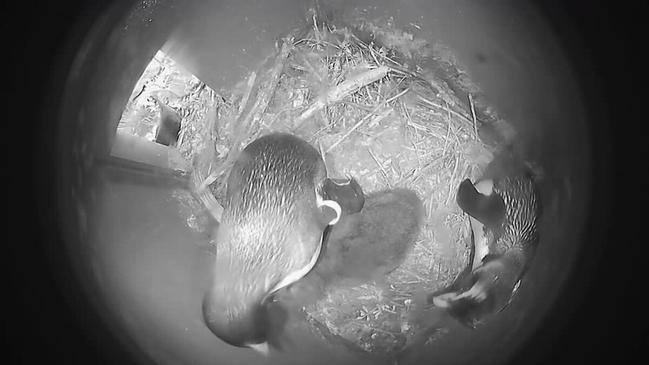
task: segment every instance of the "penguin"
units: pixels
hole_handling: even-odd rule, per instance
[[[319,276],[311,274],[318,268],[323,258],[327,256],[327,242],[332,227],[339,226],[350,226],[364,206],[365,196],[361,187],[353,177],[346,178],[326,178],[322,184],[319,193],[326,200],[336,201],[341,208],[341,216],[337,223],[326,227],[323,236],[323,242],[319,257],[313,269],[303,278],[296,282],[273,294],[267,302],[266,308],[268,321],[267,326],[267,332],[268,342],[271,347],[280,351],[284,349],[287,344],[294,345],[287,328],[297,321],[303,321],[303,312],[299,309],[307,304],[321,297],[323,287]]]
[[[162,102],[155,96],[150,97],[157,103],[160,108],[160,121],[157,127],[155,137],[155,142],[166,146],[175,147],[178,141],[181,127],[181,117],[175,110]]]
[[[428,296],[428,303],[446,309],[449,314],[465,326],[474,328],[490,316],[503,310],[510,302],[532,260],[540,239],[538,227],[542,211],[539,193],[534,176],[530,170],[522,167],[503,169],[495,173],[499,161],[488,167],[484,177],[474,184],[469,179],[465,179],[458,188],[456,200],[459,206],[469,217],[471,229],[471,253],[468,266],[458,276],[452,285]]]
[[[362,210],[355,214],[344,215],[336,225],[331,227],[326,243],[327,255],[323,260],[323,264],[314,271],[331,282],[338,280],[367,281],[381,281],[404,262],[419,235],[424,217],[423,203],[414,191],[400,188],[396,188],[368,194]]]
[[[266,305],[274,293],[300,279],[312,269],[320,253],[324,228],[339,221],[342,209],[335,201],[323,199],[320,193],[326,174],[324,162],[316,149],[303,140],[290,134],[274,133],[259,138],[247,145],[238,157],[228,177],[222,218],[216,234],[217,249],[211,284],[203,299],[202,310],[205,323],[213,334],[230,345],[252,348],[267,355],[269,350],[267,341],[269,321]]]
[[[328,232],[323,248],[322,256],[311,272],[289,289],[289,293],[282,298],[287,304],[299,307],[308,305],[323,297],[327,290],[335,286],[346,285],[356,285],[372,281],[382,285],[386,276],[402,264],[413,246],[420,232],[424,216],[424,208],[422,202],[414,191],[399,188],[371,193],[364,197],[361,190],[352,183],[346,188],[335,190],[333,195],[330,190],[323,194],[330,197],[336,196],[342,209],[342,215],[338,223],[327,228]]]

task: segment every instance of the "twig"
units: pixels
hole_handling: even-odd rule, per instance
[[[444,109],[442,106],[427,99],[420,95],[417,95],[418,99],[427,104],[436,108],[440,109]],[[451,113],[465,121],[472,124],[472,120],[468,117],[464,115],[453,110],[449,109]]]
[[[392,188],[392,185],[386,171],[375,155],[369,147],[367,149],[370,155],[373,159],[379,168],[389,188]]]
[[[403,182],[405,183],[412,184],[426,171],[432,167],[437,165],[439,161],[441,161],[443,157],[442,155],[434,160],[429,162],[411,176],[404,179]]]
[[[328,148],[324,153],[329,153],[350,135],[371,116],[374,115],[374,112],[369,113],[358,122],[344,135],[337,141]],[[386,117],[392,112],[392,108],[388,108],[379,115],[372,120],[377,123],[384,119]],[[380,105],[375,108],[375,112],[376,111],[383,106],[382,105]]]
[[[313,12],[313,16],[312,17],[313,21],[314,35],[315,37],[317,42],[320,43],[322,38],[320,34],[320,32],[317,25],[316,12]]]
[[[326,164],[325,153],[322,144],[320,140],[317,141],[319,151],[321,156],[322,161],[325,162],[325,170],[326,176],[330,176],[330,172]]]
[[[218,108],[216,104],[213,96],[210,96],[211,103],[206,112],[205,118],[207,119],[206,128],[207,126],[207,133],[203,132],[203,138],[208,140],[205,148],[203,152],[202,152],[204,156],[213,156],[215,153],[215,147],[214,142],[216,139],[214,135],[214,130],[216,122],[217,116],[217,110]],[[212,171],[213,159],[210,157],[207,168],[207,173],[210,173]]]
[[[445,204],[448,205],[454,188],[454,182],[458,167],[459,163],[459,155],[456,155],[455,164],[455,166],[449,182],[449,190],[447,198]]]
[[[448,121],[447,126],[447,130],[444,147],[443,150],[442,155],[445,155],[448,145],[448,140],[451,128],[451,123],[450,108],[448,107],[448,103],[445,103],[448,116],[447,115]]]
[[[386,60],[389,61],[400,68],[403,66],[395,60],[387,56],[382,54],[377,51],[375,46],[371,45],[373,46],[368,45],[354,34],[353,33],[351,34],[355,41],[362,47],[366,49],[371,53],[374,58],[376,58],[375,55],[377,55]],[[399,69],[400,73],[404,73],[405,72]]]
[[[198,191],[202,191],[213,182],[229,167],[238,156],[239,149],[243,138],[242,136],[252,121],[256,120],[259,116],[265,112],[274,93],[287,58],[290,53],[292,46],[287,40],[282,44],[282,48],[274,66],[271,70],[268,81],[262,90],[259,90],[257,100],[243,120],[237,123],[235,127],[238,131],[235,135],[234,141],[226,159],[217,169],[211,172],[201,184],[197,186]]]
[[[477,120],[475,111],[474,106],[472,95],[469,92],[468,97],[472,114],[474,131],[475,135],[475,139],[478,140],[479,136],[478,135],[477,124]]]
[[[286,61],[290,53],[292,46],[288,41],[283,43],[279,56],[269,74],[268,80],[262,89],[259,90],[256,102],[255,103],[243,121],[241,121],[239,130],[244,132],[254,120],[258,119],[260,115],[264,113],[269,104],[272,97],[273,96]]]
[[[411,89],[407,88],[392,97],[388,98],[385,102],[387,104],[388,104],[393,101],[407,93]]]
[[[372,112],[373,108],[369,106],[363,105],[355,102],[343,100],[341,103],[347,105],[360,109],[367,112]]]
[[[246,106],[256,79],[257,74],[253,71],[248,78],[247,83],[246,91],[244,93],[236,116],[234,120],[238,122],[240,118],[242,113]]]
[[[432,256],[435,256],[435,253],[429,249],[429,248],[424,245],[423,244],[423,240],[419,240],[414,244],[423,250],[427,253]]]
[[[223,211],[223,207],[218,203],[212,193],[208,190],[197,190],[196,193],[198,196],[198,198],[203,204],[209,213],[220,223]],[[192,180],[195,186],[200,184],[203,180],[202,173],[196,169],[192,175]]]
[[[272,119],[271,120],[267,122],[265,121],[261,123],[264,127],[269,128],[277,121],[282,114],[293,111],[294,110],[298,108],[288,107],[286,107],[276,112]]]
[[[320,97],[297,118],[295,122],[294,129],[296,129],[307,119],[326,106],[340,101],[347,96],[352,94],[361,88],[378,80],[384,77],[388,74],[389,70],[388,66],[381,66],[369,70],[361,74],[346,80],[329,90],[324,96]]]
[[[372,48],[368,47],[368,48],[370,52],[370,54],[378,66],[379,65],[381,64],[377,58],[375,54],[375,52],[373,52]]]

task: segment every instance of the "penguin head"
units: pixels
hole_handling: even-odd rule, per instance
[[[474,185],[468,178],[461,183],[457,193],[457,203],[464,212],[468,214],[471,227],[472,251],[469,266],[450,288],[428,298],[437,306],[446,309],[449,314],[465,325],[472,328],[489,316],[501,311],[508,305],[538,242],[537,221],[540,211],[540,203],[535,185],[531,178],[507,160],[503,159],[501,169],[491,166],[491,172]]]
[[[488,317],[500,311],[506,307],[510,300],[518,278],[515,268],[502,257],[488,256],[483,260],[483,264],[478,267],[457,286],[457,290],[445,293],[431,298],[434,305],[441,308],[445,308],[450,315],[467,327],[474,328],[481,323]]]
[[[298,229],[284,221],[282,217],[275,217],[280,226],[265,230],[269,235],[256,233],[252,228],[231,227],[227,223],[220,226],[216,235],[217,246],[213,277],[213,282],[203,301],[203,316],[206,324],[212,333],[227,343],[235,346],[252,348],[267,355],[269,342],[274,349],[271,336],[271,324],[274,319],[269,317],[268,304],[279,290],[301,279],[312,269],[320,255],[323,226],[312,222],[313,228]]]
[[[349,177],[345,179],[328,178],[324,180],[320,193],[325,200],[329,200],[337,202],[340,206],[343,212],[347,214],[354,214],[359,212],[362,210],[365,203],[365,196],[361,187],[357,181],[353,177]]]
[[[241,294],[223,289],[212,288],[204,298],[202,308],[205,323],[212,333],[225,342],[233,346],[253,348],[265,354],[269,351],[263,349],[267,341],[267,324],[268,320],[263,303],[255,300],[242,300]]]
[[[459,186],[456,196],[458,206],[466,213],[483,224],[488,227],[495,227],[501,224],[505,216],[506,210],[505,204],[501,196],[493,192],[493,180],[481,180],[478,184],[474,185],[469,179],[465,179]]]
[[[281,342],[283,332],[288,320],[288,311],[276,302],[275,295],[266,296],[258,301],[259,295],[252,295],[256,300],[245,300],[245,296],[230,289],[226,291],[224,287],[213,286],[205,296],[202,305],[203,318],[209,330],[227,344],[238,347],[253,349],[264,356],[268,356],[271,349],[282,351],[283,346]]]

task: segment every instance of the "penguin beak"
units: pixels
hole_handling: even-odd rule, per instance
[[[473,301],[480,303],[484,301],[487,297],[487,289],[485,284],[481,281],[477,281],[469,290],[457,296],[454,300],[459,300],[465,298],[471,299]]]
[[[451,304],[451,302],[457,298],[458,294],[454,292],[450,292],[452,293],[447,293],[434,297],[432,301],[434,305],[440,308],[449,308]]]
[[[447,311],[454,318],[464,326],[474,329],[477,324],[481,322],[485,312],[484,304],[486,299],[486,294],[482,288],[476,284],[468,291],[461,293],[454,292],[442,294],[433,298],[432,301],[434,305]]]
[[[433,304],[441,308],[447,308],[451,307],[453,303],[463,299],[469,300],[477,304],[484,302],[487,298],[488,293],[491,282],[486,278],[478,278],[471,286],[468,290],[462,290],[441,294],[433,298]],[[475,275],[475,270],[472,274]]]
[[[249,344],[248,347],[256,351],[261,354],[265,357],[269,357],[269,347],[267,342],[261,342],[263,343],[253,344]]]

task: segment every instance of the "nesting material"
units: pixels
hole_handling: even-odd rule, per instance
[[[291,132],[308,141],[323,153],[330,176],[354,176],[366,192],[401,187],[415,190],[425,205],[426,216],[422,231],[406,261],[388,276],[382,285],[371,282],[355,285],[336,285],[314,303],[303,308],[310,321],[315,321],[335,336],[339,336],[368,352],[390,354],[401,350],[420,329],[408,320],[416,293],[431,292],[449,284],[467,263],[469,248],[467,244],[468,224],[455,202],[456,189],[463,178],[478,178],[492,156],[490,149],[478,138],[476,115],[464,114],[449,106],[470,103],[437,93],[435,85],[400,64],[395,52],[383,47],[363,42],[348,28],[314,27],[302,38],[286,39],[275,57],[270,58],[259,71],[250,75],[219,107],[218,138],[216,142],[217,160],[199,188],[208,186],[219,203],[224,198],[226,176],[238,151],[250,141],[272,131]]]
[[[376,354],[396,354],[424,329],[409,320],[417,294],[428,293],[448,285],[466,265],[469,253],[469,225],[455,201],[455,192],[462,179],[477,179],[492,158],[492,149],[480,140],[473,98],[458,99],[441,80],[423,77],[434,73],[430,69],[407,67],[402,57],[412,57],[423,41],[410,37],[386,37],[390,30],[374,27],[382,32],[374,43],[362,41],[350,28],[319,25],[315,20],[310,28],[283,40],[274,54],[230,91],[218,93],[197,85],[191,95],[196,113],[182,113],[182,130],[178,148],[193,165],[193,183],[195,193],[215,218],[219,219],[228,173],[240,150],[251,141],[269,132],[290,132],[306,140],[323,153],[330,176],[337,177],[348,175],[356,178],[366,193],[396,187],[414,190],[423,202],[426,214],[420,234],[404,263],[386,277],[384,283],[371,282],[335,285],[314,302],[304,308],[307,322],[328,339],[337,338],[364,351]],[[377,40],[390,38],[389,47]],[[408,49],[408,56],[397,49]]]

